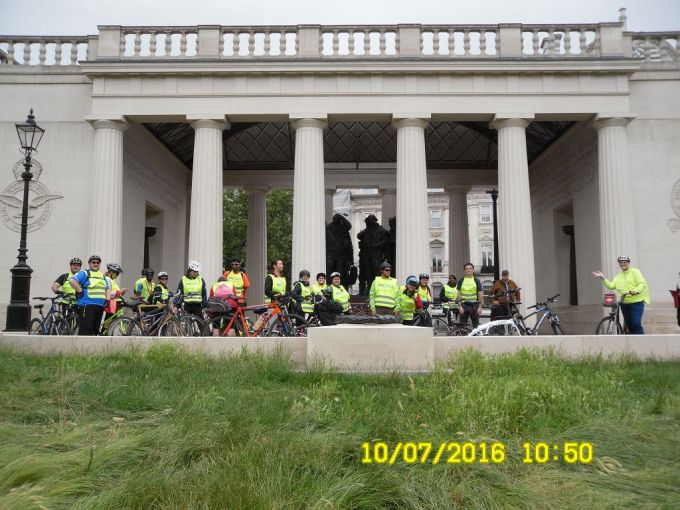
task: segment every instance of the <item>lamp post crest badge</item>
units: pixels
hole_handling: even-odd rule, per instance
[[[34,232],[45,225],[52,212],[52,201],[63,197],[62,195],[54,194],[43,184],[38,181],[43,169],[40,163],[36,159],[32,159],[32,168],[33,178],[30,182],[29,187],[28,221],[27,232]],[[23,158],[14,165],[13,172],[16,180],[0,192],[0,218],[3,224],[11,230],[17,232],[21,231],[22,196],[24,187],[24,183],[21,177],[24,166]]]

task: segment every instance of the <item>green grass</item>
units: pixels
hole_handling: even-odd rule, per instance
[[[41,357],[0,350],[0,509],[112,508],[167,509],[208,508],[418,509],[453,508],[680,508],[680,363],[643,362],[630,358],[609,361],[594,357],[571,363],[551,355],[526,352],[492,358],[468,351],[441,364],[430,376],[370,376],[344,375],[318,369],[296,373],[286,355],[245,354],[223,359],[193,355],[164,344],[146,351],[81,357]],[[433,441],[467,441],[504,441],[508,456],[503,464],[361,465],[362,441]],[[595,461],[588,465],[553,463],[528,465],[521,461],[522,442],[590,441],[594,444]]]

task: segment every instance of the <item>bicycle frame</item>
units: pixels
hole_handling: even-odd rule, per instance
[[[273,317],[284,315],[283,310],[279,305],[277,301],[263,305],[254,305],[245,307],[237,306],[236,311],[224,330],[225,331],[218,336],[227,336],[229,331],[232,330],[237,319],[239,319],[242,328],[243,336],[249,337],[260,336],[260,334],[268,325]],[[249,326],[249,322],[246,318],[244,312],[263,308],[264,307],[271,310],[263,320],[260,326],[251,332]]]

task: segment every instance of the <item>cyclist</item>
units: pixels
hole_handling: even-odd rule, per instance
[[[295,302],[297,311],[295,312],[306,318],[308,314],[314,313],[313,290],[309,282],[310,278],[310,272],[304,268],[299,274],[299,281],[295,282],[291,290],[291,297]]]
[[[623,255],[618,257],[618,263],[621,270],[610,282],[601,271],[593,271],[591,275],[602,280],[604,286],[611,290],[615,290],[621,295],[626,294],[620,307],[624,319],[625,331],[631,334],[644,334],[644,330],[642,326],[642,317],[644,310],[644,305],[650,303],[649,288],[647,283],[639,269],[630,266],[630,257]]]
[[[177,293],[183,297],[184,305],[184,310],[193,315],[202,319],[202,308],[207,304],[207,293],[205,281],[199,274],[201,270],[201,266],[199,262],[195,260],[189,261],[187,272],[180,281],[177,288]]]
[[[101,259],[98,255],[92,255],[88,260],[89,269],[79,271],[69,280],[70,284],[74,288],[77,297],[80,317],[79,326],[79,334],[84,336],[93,335],[98,335],[99,331],[105,303],[110,299],[110,283],[100,271]]]
[[[405,279],[405,285],[401,287],[401,291],[397,299],[397,315],[401,316],[403,325],[412,325],[415,311],[423,308],[423,304],[421,296],[418,292],[419,281],[415,276],[411,275]]]
[[[316,282],[312,287],[312,294],[316,295],[320,295],[323,291],[323,290],[327,288],[326,279],[326,274],[322,272],[316,274]]]
[[[160,271],[157,276],[158,280],[158,284],[154,288],[151,300],[151,304],[166,304],[169,298],[169,294],[168,283],[169,277],[168,273],[164,271]]]
[[[396,300],[400,291],[400,287],[396,278],[391,277],[392,266],[387,262],[382,262],[379,267],[381,274],[375,278],[371,286],[369,294],[369,306],[372,314],[393,314],[396,308]]]
[[[458,310],[456,303],[458,297],[457,280],[455,274],[450,274],[448,281],[442,288],[440,295],[440,300],[443,304],[443,308],[448,325],[452,326],[453,320],[457,319],[458,314]]]
[[[322,325],[335,325],[337,316],[343,314],[348,314],[350,309],[350,302],[349,304],[350,294],[341,283],[341,276],[339,272],[334,272],[330,274],[331,284],[323,292],[324,301],[320,302],[316,307],[319,319]]]
[[[104,309],[105,316],[104,317],[104,322],[111,316],[115,314],[122,299],[122,297],[128,289],[126,288],[120,288],[117,282],[117,277],[124,272],[123,271],[120,265],[115,263],[109,263],[107,266],[107,271],[105,275],[109,282],[110,288],[111,289],[110,294],[111,299],[107,303]]]
[[[142,271],[142,277],[138,279],[135,283],[133,291],[133,298],[141,300],[145,303],[150,303],[150,299],[154,291],[155,285],[153,281],[154,271],[150,268],[144,268]]]
[[[283,275],[283,270],[284,266],[282,260],[276,259],[270,265],[271,273],[267,274],[265,278],[265,286],[264,290],[266,303],[271,303],[275,297],[284,295],[286,292],[286,285],[287,287],[286,279]]]
[[[225,279],[233,284],[236,292],[236,295],[241,306],[246,306],[247,293],[250,283],[248,278],[245,272],[241,271],[241,265],[239,259],[233,258],[230,262],[230,271],[225,271],[223,275]]]
[[[432,293],[428,285],[430,277],[429,273],[424,272],[419,275],[419,282],[417,292],[424,304],[432,302]]]
[[[489,292],[492,304],[490,320],[495,320],[503,318],[509,318],[513,315],[509,304],[520,301],[520,292],[517,285],[509,276],[509,270],[506,269],[501,272],[501,279],[494,283]],[[505,293],[510,292],[510,294]]]
[[[457,288],[459,292],[459,312],[461,316],[461,322],[466,325],[470,318],[473,328],[479,326],[479,316],[482,312],[483,288],[481,281],[474,275],[474,265],[469,262],[464,265],[464,278],[460,279],[457,284]]]
[[[80,258],[74,257],[69,261],[70,267],[69,272],[61,274],[54,282],[51,288],[54,293],[61,291],[65,300],[72,302],[76,301],[75,291],[70,284],[70,279],[81,270],[82,262]]]

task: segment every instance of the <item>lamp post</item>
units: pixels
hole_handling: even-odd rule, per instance
[[[33,175],[31,171],[32,164],[31,157],[36,150],[45,131],[35,123],[35,118],[31,109],[26,121],[15,125],[20,141],[22,151],[25,157],[24,164],[24,170],[21,175],[24,182],[22,209],[20,242],[17,259],[17,264],[10,270],[12,274],[11,295],[10,302],[7,309],[6,331],[28,331],[31,317],[30,296],[30,283],[32,270],[27,263],[27,250],[26,243],[27,231],[29,186]]]

